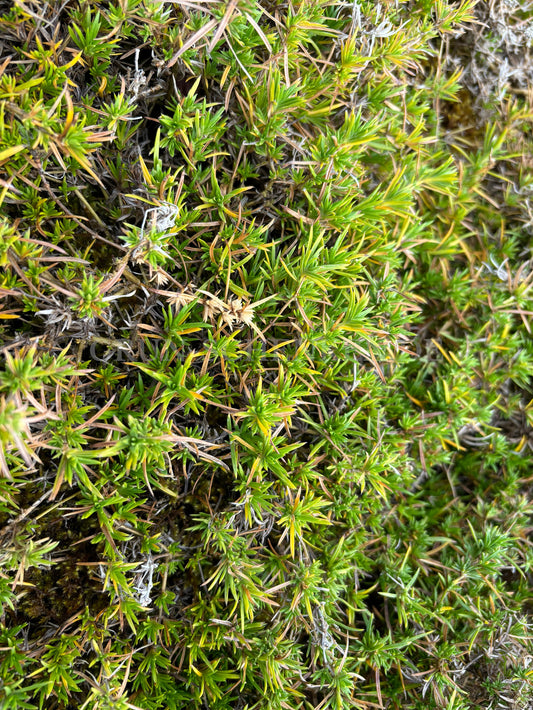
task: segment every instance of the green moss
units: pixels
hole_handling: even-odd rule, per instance
[[[522,33],[523,9],[419,0],[385,4],[318,1],[178,5],[151,0],[119,2],[17,4],[0,18],[6,53],[0,76],[0,293],[2,297],[0,336],[0,705],[3,709],[208,708],[215,710],[394,708],[524,708],[533,699],[529,675],[531,594],[531,346],[531,108],[520,77],[496,82],[493,59],[511,53],[497,17]],[[493,28],[492,56],[478,31],[480,20]]]

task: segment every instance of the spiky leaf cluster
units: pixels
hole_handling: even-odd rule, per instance
[[[482,109],[472,91],[472,66],[462,78],[460,47],[475,48],[486,9],[470,1],[416,0],[395,2],[162,2],[155,0],[35,3],[30,0],[3,9],[0,69],[0,294],[2,298],[0,337],[0,706],[6,710],[83,709],[346,710],[353,708],[525,708],[532,702],[530,660],[532,398],[531,109],[528,96],[505,76],[505,93],[488,86]],[[523,30],[530,18],[524,4],[512,17]]]

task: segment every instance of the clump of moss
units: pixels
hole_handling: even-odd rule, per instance
[[[158,0],[63,3],[17,2],[0,17],[3,41],[0,63],[0,296],[0,452],[0,704],[2,708],[281,710],[370,708],[525,708],[531,701],[531,495],[532,401],[531,106],[520,82],[475,71],[473,55],[480,50],[479,20],[502,12],[527,38],[528,8],[428,0],[392,3],[285,2],[165,3]],[[495,51],[530,66],[527,41],[511,56],[505,35]]]

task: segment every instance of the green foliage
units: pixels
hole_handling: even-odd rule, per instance
[[[134,0],[58,3],[17,2],[0,17],[5,54],[0,63],[0,616],[0,708],[7,709],[265,710],[527,708],[531,703],[531,451],[533,447],[531,191],[532,109],[526,83],[531,11],[524,4],[433,1],[341,3],[319,0],[264,5],[247,0],[217,4]],[[493,28],[482,40],[479,26]]]

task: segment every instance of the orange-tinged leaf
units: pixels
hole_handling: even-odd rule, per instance
[[[25,149],[25,145],[16,145],[18,146],[13,146],[2,151],[0,151],[0,162],[2,162]]]

